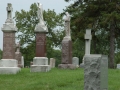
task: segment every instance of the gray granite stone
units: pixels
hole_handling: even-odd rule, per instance
[[[120,69],[120,64],[117,64],[117,69]]]
[[[108,90],[108,57],[105,55],[86,55],[84,59],[84,66],[85,64],[84,69],[84,90]]]
[[[72,64],[77,65],[75,66],[79,67],[79,58],[77,57],[73,57],[72,60]]]

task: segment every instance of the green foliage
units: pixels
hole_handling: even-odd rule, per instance
[[[30,6],[30,10],[29,11],[21,10],[21,12],[16,11],[15,16],[16,25],[18,29],[18,35],[17,39],[20,40],[22,46],[21,47],[21,51],[25,59],[25,65],[29,65],[30,61],[32,61],[34,56],[35,56],[35,35],[34,31],[35,27],[38,22],[37,13],[37,7],[36,3],[35,3]],[[57,13],[53,10],[49,10],[49,8],[46,12],[45,10],[43,14],[44,19],[46,22],[46,24],[48,28],[48,32],[46,42],[47,42],[46,47],[47,45],[47,56],[48,58],[52,58],[53,55],[54,57],[54,53],[51,53],[55,51],[54,50],[53,48],[57,47],[58,49],[61,45],[60,44],[62,40],[64,35],[63,32],[63,23],[62,16],[59,14],[55,14]]]
[[[0,59],[2,59],[2,50],[0,48]]]
[[[118,46],[119,40],[118,40],[120,32],[120,0],[85,0],[74,0],[74,3],[70,5],[69,6],[65,11],[67,11],[72,15],[71,22],[72,37],[73,41],[78,38],[81,39],[83,39],[80,37],[84,35],[81,34],[85,33],[84,29],[91,28],[92,30],[92,38],[91,53],[100,54],[105,54],[109,55],[109,59],[110,68],[114,68],[115,66],[114,54],[116,49],[120,49],[119,48],[115,46]],[[64,0],[68,2],[71,0]]]

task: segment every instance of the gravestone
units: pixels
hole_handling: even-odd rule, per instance
[[[51,68],[54,68],[55,66],[55,59],[54,58],[50,58],[50,64]]]
[[[117,64],[117,69],[120,69],[120,64]]]
[[[42,4],[38,2],[38,7],[37,16],[39,20],[39,22],[36,26],[35,28],[36,38],[36,50],[35,57],[33,59],[33,65],[31,65],[30,70],[30,72],[46,72],[50,70],[50,65],[48,65],[48,58],[46,56],[46,33],[48,32],[47,25],[46,27],[45,22],[43,18],[43,11]]]
[[[12,4],[10,3],[8,3],[6,10],[7,8],[7,18],[5,24],[4,23],[2,28],[3,34],[3,52],[2,59],[0,61],[0,74],[15,74],[20,71],[20,68],[18,67],[18,63],[16,59],[15,58],[15,33],[17,30],[17,29],[14,24],[13,22],[12,15],[12,9],[13,11]]]
[[[90,49],[92,36],[91,33],[91,29],[86,29],[86,34],[84,35],[85,41],[85,54],[83,58],[82,63],[80,65],[81,68],[84,68],[84,58],[86,55],[90,55]]]
[[[22,55],[21,59],[21,63],[23,69],[24,67],[24,57]]]
[[[22,65],[22,61],[21,58],[22,60],[22,55],[20,51],[20,45],[19,41],[16,45],[16,47],[15,58],[18,62],[18,67],[22,68],[23,67]]]
[[[79,67],[79,58],[77,57],[73,57],[72,60],[72,64],[76,66],[77,67]]]
[[[86,55],[84,59],[84,90],[108,90],[108,56],[106,55]]]
[[[74,67],[76,66],[72,64],[72,44],[70,30],[70,16],[68,12],[66,12],[65,25],[65,32],[66,36],[63,38],[62,43],[62,57],[61,64],[58,65],[59,68],[65,68],[63,69],[67,68]]]

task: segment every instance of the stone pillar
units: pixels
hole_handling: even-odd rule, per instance
[[[3,34],[3,53],[2,60],[0,60],[0,74],[15,74],[20,71],[20,68],[18,67],[18,63],[16,59],[15,58],[15,33],[17,30],[17,29],[14,24],[12,18],[12,4],[10,3],[8,3],[8,5],[6,9],[7,9],[7,18],[5,24],[4,23],[2,28]]]
[[[36,25],[35,29],[36,37],[36,53],[34,58],[33,59],[33,65],[31,65],[30,70],[30,72],[46,72],[50,70],[50,65],[48,65],[48,58],[46,56],[46,34],[48,31],[48,29],[44,22],[45,22],[43,19],[43,13],[42,15],[43,11],[42,4],[38,3],[38,9],[37,13],[39,21],[40,22]]]
[[[62,57],[61,64],[58,65],[59,68],[65,68],[63,69],[70,68],[72,67],[72,69],[75,65],[72,64],[72,44],[70,30],[70,16],[68,12],[66,12],[65,25],[65,32],[66,36],[63,38],[62,43]]]
[[[84,59],[84,90],[108,90],[108,56],[106,55],[86,55]]]
[[[50,64],[51,68],[54,68],[55,66],[55,59],[54,58],[50,58]]]

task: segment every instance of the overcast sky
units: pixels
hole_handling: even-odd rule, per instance
[[[0,0],[0,28],[3,27],[3,23],[4,24],[7,17],[7,10],[6,12],[7,3],[11,3],[13,8],[12,16],[14,17],[15,13],[15,11],[21,11],[19,10],[23,9],[27,11],[29,10],[31,4],[35,3],[39,1],[43,4],[43,9],[45,10],[49,9],[53,10],[54,8],[55,12],[60,13],[66,8],[66,6],[70,5],[72,2],[70,2],[68,3],[63,0]],[[3,49],[3,33],[0,29],[0,49],[4,50]]]

